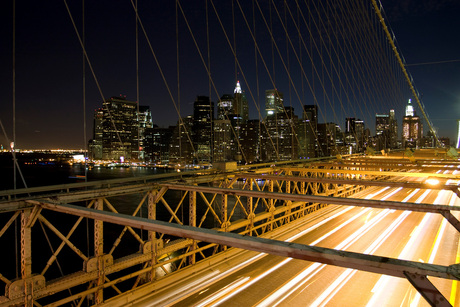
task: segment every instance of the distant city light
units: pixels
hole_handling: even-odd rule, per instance
[[[78,155],[73,155],[73,160],[76,162],[84,162],[85,160],[85,156],[82,154],[76,154]]]

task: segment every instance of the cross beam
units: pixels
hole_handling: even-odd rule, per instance
[[[424,173],[402,172],[390,172],[386,171],[382,172],[380,171],[358,170],[333,169],[323,169],[311,168],[289,167],[283,167],[279,169],[285,170],[296,171],[306,173],[320,173],[339,174],[343,174],[368,175],[380,176],[384,175],[387,176],[408,177],[412,177],[425,178],[432,177],[456,180],[460,180],[460,175],[447,174],[435,173]],[[354,167],[359,167],[358,165]],[[339,165],[336,166],[339,167]]]
[[[283,176],[277,175],[259,174],[261,175],[253,174],[247,174],[245,173],[236,175],[236,177],[241,178],[248,178],[266,180],[281,180],[297,182],[315,182],[320,183],[343,184],[357,185],[370,186],[387,186],[394,187],[427,189],[440,190],[445,189],[450,190],[458,196],[460,197],[460,192],[457,185],[449,185],[441,184],[433,186],[423,182],[399,182],[377,181],[368,180],[352,179],[342,179],[320,178],[307,177],[295,176]]]

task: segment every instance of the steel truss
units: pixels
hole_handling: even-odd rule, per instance
[[[0,279],[5,285],[5,292],[0,299],[0,306],[19,305],[42,305],[57,306],[73,302],[77,307],[88,301],[97,304],[146,284],[153,284],[171,272],[193,265],[230,247],[236,247],[407,278],[427,300],[448,303],[427,279],[427,275],[459,280],[458,265],[436,266],[395,259],[365,255],[263,239],[265,235],[300,221],[309,214],[329,204],[375,207],[441,213],[460,231],[459,223],[451,212],[460,208],[439,205],[413,204],[348,198],[368,186],[382,185],[382,178],[395,178],[389,184],[396,186],[426,188],[423,182],[412,183],[395,180],[408,174],[422,178],[434,174],[382,172],[344,169],[341,164],[311,164],[306,167],[266,168],[240,173],[218,173],[171,178],[164,175],[161,182],[154,178],[133,180],[127,184],[118,181],[96,183],[91,186],[66,187],[66,191],[4,202],[0,211],[5,216],[0,233],[0,240],[15,235],[14,225],[18,224],[20,254],[10,250],[11,258],[20,260],[20,274],[15,278],[11,272],[1,272]],[[31,240],[41,234],[47,240],[38,249]],[[128,208],[120,205],[120,197],[133,196]],[[71,261],[70,268],[60,269],[66,261]]]

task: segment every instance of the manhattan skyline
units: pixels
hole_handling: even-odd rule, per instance
[[[65,7],[61,2],[52,2],[49,6],[26,0],[26,3],[16,3],[16,136],[18,148],[85,148],[83,138],[82,71],[82,56],[80,47]],[[452,1],[406,1],[402,2],[387,0],[382,2],[402,55],[421,95],[428,114],[440,136],[455,139],[456,120],[460,115],[458,104],[459,64],[456,60],[456,42],[449,30],[459,26],[459,21],[453,17],[459,11],[460,5]],[[249,90],[233,61],[228,59],[222,63],[216,59],[223,53],[231,56],[222,33],[211,31],[211,71],[216,88],[209,89],[207,75],[196,52],[180,54],[180,99],[177,94],[175,41],[169,38],[175,35],[174,0],[147,4],[139,1],[139,13],[168,80],[173,94],[174,100],[180,103],[181,117],[191,114],[194,100],[197,95],[211,95],[211,100],[215,102],[223,95],[232,93],[235,80],[239,79],[244,92]],[[135,101],[136,97],[135,48],[135,20],[131,3],[122,1],[102,2],[86,4],[85,27],[87,51],[105,99],[122,94]],[[139,104],[151,106],[154,124],[163,127],[176,124],[178,116],[152,58],[145,39],[140,32],[139,37],[140,82]],[[1,118],[10,139],[12,134],[12,1],[2,3],[2,40],[1,63],[4,68],[1,73],[3,98]],[[92,114],[102,101],[88,67],[86,67],[86,107],[87,141],[92,136]],[[243,50],[245,45],[249,45],[248,38],[241,35],[236,44],[242,67],[249,67],[249,57],[253,61],[254,49]],[[264,91],[273,87],[265,76],[259,76],[260,86],[259,92],[253,91],[253,97],[262,107],[263,115]],[[287,96],[290,90],[289,84],[280,78],[282,69],[278,67],[275,75],[277,88]],[[180,44],[183,48],[192,41],[182,18],[179,25],[182,31]],[[81,27],[81,2],[69,5],[77,24]],[[203,9],[182,3],[187,17],[202,14]],[[249,102],[250,118],[260,118],[250,94],[246,92]],[[400,122],[404,106],[409,96],[396,103],[397,118]],[[197,30],[195,36],[201,39],[200,50],[206,50],[205,37],[207,32]],[[194,29],[204,29],[205,19],[199,18],[192,23]],[[254,74],[247,73],[251,88],[255,88]],[[221,13],[232,8],[227,2],[220,7]],[[225,23],[231,21],[231,14],[222,14]],[[296,113],[300,115],[301,107],[297,103],[293,105]],[[242,22],[235,27],[242,33],[245,26]],[[269,40],[259,33],[261,45]],[[2,132],[0,143],[6,143]],[[386,112],[390,106],[375,113]],[[313,101],[303,101],[303,104],[313,104]],[[373,130],[373,125],[369,121],[368,126]]]

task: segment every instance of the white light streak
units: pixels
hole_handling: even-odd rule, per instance
[[[220,291],[208,297],[204,300],[200,301],[196,306],[198,307],[205,306],[209,304],[232,291],[249,280],[249,277],[241,277],[228,285],[225,287]]]
[[[387,187],[383,188],[380,190],[374,193],[372,193],[366,196],[364,199],[370,199],[380,194],[390,188],[388,185]]]

